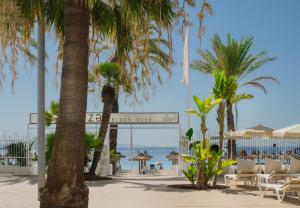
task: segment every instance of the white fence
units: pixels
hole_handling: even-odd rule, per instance
[[[17,132],[13,132],[0,130],[0,173],[19,175],[33,175],[37,174],[36,154],[34,141],[29,139],[26,133]]]

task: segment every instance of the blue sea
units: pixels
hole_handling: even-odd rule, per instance
[[[151,160],[147,161],[147,165],[154,164],[157,162],[161,162],[163,167],[163,169],[170,169],[171,167],[171,161],[169,161],[166,157],[171,151],[175,151],[178,152],[178,147],[157,147],[143,146],[139,146],[137,147],[133,147],[133,151],[132,152],[133,156],[137,154],[139,150],[139,152],[143,152],[146,150],[148,155],[149,154],[153,157]],[[121,165],[123,170],[130,170],[130,163],[129,158],[131,157],[130,152],[130,148],[123,145],[121,145],[117,147],[117,151],[126,156],[125,158],[121,159]],[[132,168],[134,169],[138,169],[138,162],[136,161],[132,161]]]

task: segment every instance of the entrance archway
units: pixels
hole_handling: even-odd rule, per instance
[[[131,158],[133,155],[133,151],[134,131],[141,130],[170,130],[172,129],[178,132],[177,142],[180,143],[181,131],[179,120],[179,112],[144,112],[140,113],[134,112],[128,112],[124,113],[115,113],[111,114],[110,124],[110,128],[117,125],[118,130],[130,130],[130,146],[129,144]],[[105,140],[104,149],[100,162],[102,170],[100,170],[103,174],[101,175],[107,175],[111,174],[111,167],[109,159],[109,155],[110,149],[108,140],[109,136],[107,133]],[[97,132],[101,123],[102,117],[102,113],[92,112],[88,112],[86,115],[86,129],[89,131],[93,131]],[[30,136],[30,131],[35,130],[37,125],[37,113],[31,113],[28,126],[28,132]],[[54,130],[54,126],[56,123],[55,117],[51,123],[53,124],[50,129]]]

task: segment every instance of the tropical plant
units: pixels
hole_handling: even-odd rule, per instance
[[[193,134],[193,128],[189,128],[191,129],[188,129],[185,135],[188,140],[191,141]]]
[[[37,48],[37,42],[27,34],[26,36],[23,32],[28,25],[22,16],[20,12],[19,7],[16,3],[18,1],[6,0],[2,0],[0,3],[0,53],[2,58],[0,60],[0,89],[2,86],[2,80],[4,80],[6,74],[5,69],[8,68],[10,71],[11,79],[11,85],[13,90],[15,81],[17,78],[17,68],[16,66],[19,62],[21,56],[24,61],[24,65],[27,67],[28,64],[35,64],[37,60],[35,53]],[[8,67],[4,67],[6,64]]]
[[[49,133],[51,134],[47,134],[46,148],[45,153],[45,161],[46,165],[47,165],[50,159],[51,154],[53,150],[54,142],[55,138],[55,134],[53,133]]]
[[[64,39],[63,50],[63,59],[61,81],[61,87],[59,105],[59,114],[57,122],[54,146],[48,165],[47,182],[41,193],[41,201],[40,205],[42,208],[51,207],[88,207],[88,188],[84,184],[83,176],[84,170],[84,146],[85,124],[87,101],[88,71],[89,27],[90,19],[89,4],[87,0],[82,0],[78,1],[72,0],[65,0],[63,3],[63,26]]]
[[[190,163],[196,167],[198,171],[197,185],[197,188],[203,188],[207,187],[209,180],[216,176],[217,175],[222,173],[225,167],[227,167],[235,163],[237,161],[231,160],[227,160],[223,161],[218,164],[219,161],[223,154],[223,150],[219,151],[212,150],[211,146],[208,141],[207,139],[205,142],[202,142],[198,144],[194,143],[192,145],[192,155],[181,155],[184,161]],[[200,169],[203,171],[199,171]]]
[[[219,128],[219,147],[221,151],[223,147],[224,135],[224,128],[225,124],[224,124],[226,112],[226,102],[229,101],[232,103],[237,103],[244,99],[252,99],[254,95],[248,94],[237,94],[238,83],[237,82],[237,77],[235,76],[231,76],[227,77],[224,70],[214,70],[213,73],[214,79],[214,83],[212,91],[213,96],[217,99],[221,99],[221,101],[218,106],[217,111],[217,121]],[[214,180],[214,186],[216,183],[216,177]]]
[[[86,133],[85,136],[85,143],[84,160],[84,164],[86,168],[88,164],[88,162],[90,162],[92,158],[92,154],[96,148],[99,144],[100,141],[98,139],[96,135],[90,133]],[[47,165],[51,155],[51,152],[52,154],[55,138],[55,134],[53,133],[49,133],[51,134],[47,134],[47,139],[45,155],[46,159],[46,163]]]
[[[89,162],[92,162],[93,157],[93,153],[99,145],[102,145],[103,147],[103,144],[99,144],[103,141],[100,141],[96,135],[90,133],[86,133],[85,138],[85,154],[84,152],[85,157],[84,164],[86,168]]]
[[[45,120],[46,126],[50,127],[49,126],[55,121],[53,120],[56,120],[58,115],[59,103],[56,101],[51,101],[50,108],[49,110],[45,112]]]
[[[195,95],[194,94],[193,98],[196,105],[197,105],[198,111],[195,109],[191,109],[185,110],[185,112],[191,115],[193,115],[201,119],[201,125],[202,139],[205,141],[207,129],[206,122],[207,116],[208,114],[214,106],[215,107],[219,102],[220,104],[221,100],[220,98],[213,100],[213,96],[210,96],[206,98],[201,99]]]
[[[111,63],[104,63],[99,66],[99,67],[94,69],[93,73],[90,73],[90,77],[89,78],[92,83],[97,83],[96,79],[97,80],[99,79],[100,75],[105,79],[105,83],[102,89],[101,96],[103,104],[102,118],[99,131],[98,137],[99,141],[99,145],[94,153],[94,155],[90,171],[91,174],[95,174],[96,169],[100,158],[103,146],[104,140],[105,139],[109,123],[110,117],[112,111],[112,107],[114,99],[115,94],[114,83],[119,82],[120,76],[120,70],[118,64],[109,62]]]
[[[109,96],[112,100],[106,103],[109,108],[107,109],[114,113],[119,113],[119,107],[118,98],[122,87],[124,92],[127,94],[132,94],[140,88],[147,89],[150,82],[150,75],[155,75],[155,66],[158,65],[165,69],[169,69],[169,65],[173,62],[171,56],[164,52],[160,47],[160,45],[170,50],[170,43],[161,38],[161,30],[171,26],[174,15],[172,8],[168,2],[162,2],[162,6],[165,13],[161,14],[158,19],[155,12],[151,15],[145,15],[142,10],[137,13],[143,20],[143,24],[138,24],[134,21],[128,21],[128,16],[123,16],[118,1],[115,1],[105,7],[106,8],[111,17],[111,33],[107,34],[108,38],[114,42],[114,54],[110,62],[119,65],[119,81],[110,86],[109,90],[112,94],[113,87],[115,91],[114,96]],[[111,149],[116,151],[118,130],[117,129],[118,125],[112,125],[110,129],[110,133],[109,137]],[[99,152],[95,152],[95,157],[91,169],[91,173],[94,173],[100,157],[101,149]],[[96,28],[100,29],[103,25],[103,19],[98,19],[99,21]],[[138,75],[139,69],[142,69],[142,73]],[[104,132],[105,125],[103,125],[102,132]],[[107,115],[111,112],[102,112]],[[158,33],[158,37],[155,36],[155,32]],[[160,77],[158,72],[158,74],[158,80]],[[104,90],[108,90],[107,88],[103,88]],[[148,10],[152,13],[154,11]]]
[[[12,15],[20,15],[20,23],[12,30],[17,30],[15,34],[19,32],[25,37],[29,37],[34,30],[35,22],[45,18],[48,28],[53,27],[57,35],[60,51],[63,58],[62,63],[61,86],[59,111],[59,115],[56,128],[56,138],[52,155],[49,162],[48,168],[47,181],[45,187],[41,190],[41,201],[40,205],[42,208],[51,207],[79,207],[83,208],[88,206],[88,188],[84,184],[83,176],[84,146],[85,120],[87,97],[88,73],[89,39],[89,26],[91,25],[94,34],[112,34],[112,29],[115,25],[111,24],[113,19],[107,11],[107,5],[112,1],[64,0],[55,1],[49,0],[44,1],[10,0],[5,0],[6,5],[14,5],[17,9]],[[117,1],[120,7],[121,15],[128,18],[126,22],[133,22],[140,26],[144,24],[142,16],[151,16],[158,22],[166,16],[170,15],[170,11],[172,11],[172,1],[150,1],[142,0],[140,1]],[[17,41],[13,35],[9,37],[13,47]],[[104,23],[97,30],[93,30],[99,22]],[[10,19],[7,18],[3,25],[11,25]]]
[[[253,79],[249,81],[243,82],[242,80],[250,74],[256,71],[263,66],[263,65],[276,59],[275,57],[268,57],[265,51],[260,52],[256,54],[250,54],[250,51],[253,44],[253,38],[245,38],[240,41],[234,40],[228,33],[227,38],[227,43],[223,43],[220,38],[216,33],[211,40],[214,54],[207,50],[198,50],[199,55],[201,56],[201,60],[197,60],[192,62],[191,67],[201,72],[211,74],[212,76],[214,69],[220,70],[224,70],[226,77],[235,76],[237,80],[239,87],[245,86],[249,85],[257,88],[263,90],[264,93],[268,93],[265,87],[261,82],[262,81],[269,80],[278,83],[277,79],[273,77],[269,76],[261,76]],[[227,131],[235,131],[235,125],[233,112],[232,108],[232,104],[230,100],[226,100],[227,118]],[[236,151],[235,144],[230,144],[229,142],[228,147],[233,146],[233,155],[236,155]],[[236,121],[237,119],[237,113],[236,115]],[[230,142],[236,142],[234,140]],[[231,149],[228,150],[231,152]]]
[[[196,178],[197,172],[197,167],[196,169],[195,165],[191,164],[193,165],[191,165],[186,169],[188,170],[182,170],[182,171],[186,178],[190,181],[193,186],[195,185]]]
[[[213,72],[214,80],[214,84],[212,89],[212,93],[215,99],[219,99],[220,100],[217,111],[217,121],[219,126],[220,148],[221,150],[223,146],[224,132],[224,122],[226,113],[226,109],[225,106],[227,101],[229,101],[232,103],[237,103],[244,99],[252,99],[254,95],[248,94],[237,94],[238,85],[237,78],[236,76],[226,76],[224,70],[214,70]]]

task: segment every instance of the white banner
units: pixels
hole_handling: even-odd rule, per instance
[[[168,112],[166,113],[113,113],[111,114],[110,123],[113,124],[178,124],[179,122],[179,113]],[[100,124],[102,119],[102,113],[90,112],[89,111],[86,115],[86,124]],[[37,113],[30,113],[30,119],[29,123],[32,124],[37,124]],[[52,124],[56,124],[56,119],[53,119]]]

